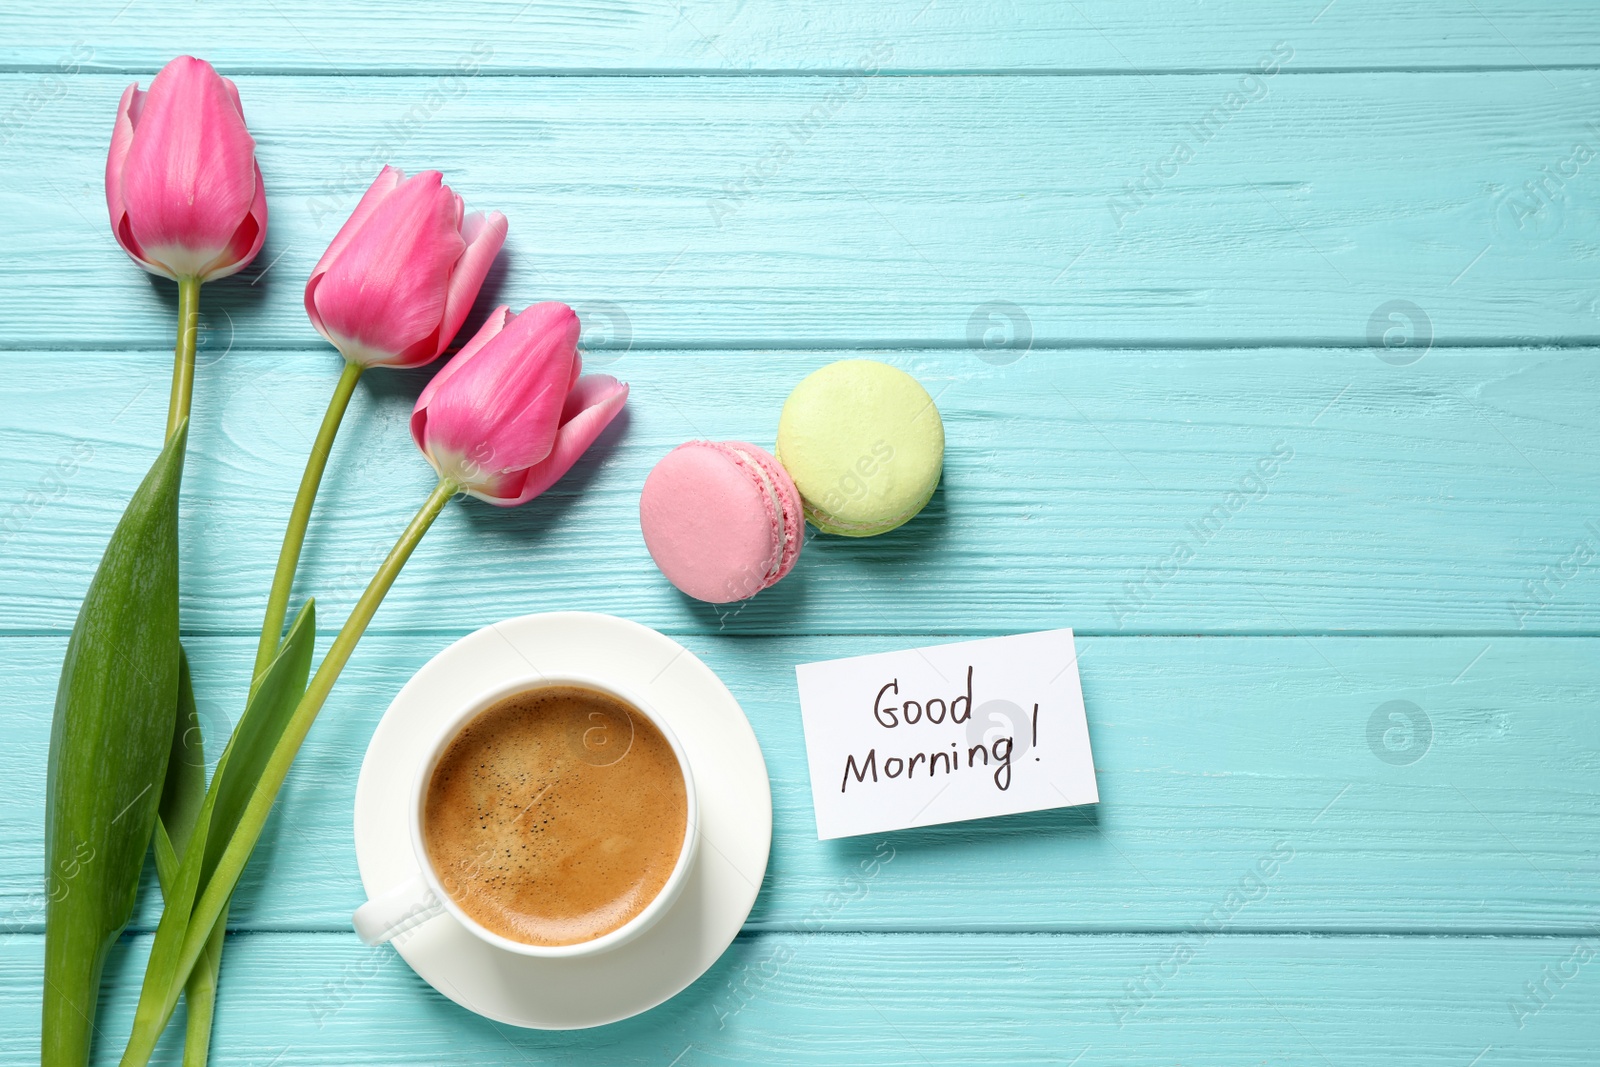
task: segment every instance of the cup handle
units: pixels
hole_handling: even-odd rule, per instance
[[[387,892],[361,905],[353,914],[353,925],[361,941],[368,945],[377,945],[388,942],[443,912],[444,906],[419,873]]]

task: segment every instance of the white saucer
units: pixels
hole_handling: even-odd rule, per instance
[[[354,817],[355,848],[363,884],[369,897],[380,895],[418,872],[406,819],[408,793],[425,747],[452,712],[482,692],[529,672],[582,672],[613,679],[651,701],[688,751],[701,808],[701,847],[682,896],[654,926],[632,941],[598,956],[566,960],[525,957],[491,947],[473,936],[446,912],[396,940],[395,947],[408,964],[435,989],[469,1010],[506,1024],[549,1030],[591,1027],[622,1020],[656,1006],[686,988],[718,959],[744,924],[764,878],[771,842],[772,812],[769,780],[758,742],[738,703],[716,675],[689,651],[653,629],[613,616],[578,611],[524,616],[484,627],[449,646],[420,669],[396,696],[373,734],[358,780]]]

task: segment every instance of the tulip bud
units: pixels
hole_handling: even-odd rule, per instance
[[[144,92],[134,83],[122,95],[106,165],[106,195],[115,240],[146,270],[172,279],[193,278],[206,281],[236,273],[256,257],[265,237],[267,210],[263,184],[235,85],[202,60],[183,55],[167,63]]]
[[[500,306],[467,345],[438,373],[420,395],[411,420],[412,437],[441,477],[456,482],[464,492],[501,507],[519,505],[542,493],[563,476],[617,414],[627,398],[628,386],[606,375],[579,376],[582,362],[577,352],[579,321],[571,307],[550,301],[532,306],[517,315]]]
[[[314,327],[350,361],[361,365],[418,366],[431,362],[450,344],[466,317],[505,238],[508,224],[500,212],[464,214],[463,200],[444,184],[438,171],[424,171],[407,179],[399,169],[385,166],[313,270],[305,290],[305,307]]]

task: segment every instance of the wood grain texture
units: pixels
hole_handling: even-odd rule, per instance
[[[429,7],[282,0],[256,8],[170,7],[102,0],[73,4],[71,16],[11,0],[0,8],[8,33],[0,48],[0,69],[55,71],[64,56],[93,52],[79,62],[97,69],[151,71],[185,50],[233,70],[308,70],[387,74],[450,69],[476,49],[490,70],[649,73],[846,70],[885,42],[893,47],[891,69],[906,71],[1032,71],[1153,73],[1167,71],[1253,69],[1259,48],[1287,38],[1319,69],[1507,67],[1593,65],[1600,42],[1600,17],[1583,0],[1481,0],[1448,7],[1420,0],[1301,0],[1270,4],[1128,4],[1110,0],[931,3],[926,0],[882,0],[878,2],[752,0],[484,0],[452,7],[448,19]]]
[[[773,440],[782,400],[805,373],[845,353],[599,353],[594,362],[632,383],[627,416],[558,487],[528,507],[506,511],[468,500],[447,510],[374,620],[377,631],[463,631],[513,614],[567,608],[612,611],[675,633],[976,633],[1072,626],[1090,633],[1600,633],[1600,579],[1573,552],[1599,549],[1600,365],[1592,351],[1439,349],[1402,368],[1362,351],[1038,352],[998,367],[965,350],[878,354],[917,375],[939,399],[948,441],[943,486],[923,516],[895,533],[862,541],[813,535],[792,578],[742,606],[715,608],[678,595],[650,562],[637,526],[637,492],[653,463],[686,438]],[[166,353],[9,355],[0,378],[0,450],[17,459],[0,466],[0,500],[9,502],[0,554],[0,625],[14,633],[66,632],[117,514],[151,458],[165,409]],[[217,316],[202,350],[184,508],[183,626],[191,632],[255,632],[293,490],[339,363],[333,351],[227,352],[226,320]],[[330,465],[328,491],[314,516],[297,596],[317,595],[325,628],[335,629],[433,481],[405,426],[424,374],[378,371],[364,379]]]
[[[1081,641],[1080,664],[1102,803],[1093,807],[818,843],[792,673],[794,663],[906,647],[904,637],[695,637],[686,640],[740,699],[758,734],[773,783],[775,821],[772,860],[751,929],[1140,931],[1186,929],[1223,908],[1229,929],[1600,934],[1600,719],[1600,642],[1591,639],[1101,638]],[[229,915],[237,929],[345,930],[362,895],[350,838],[355,780],[366,744],[383,710],[406,679],[452,637],[367,638],[311,734]],[[59,639],[8,638],[0,680],[11,699],[11,740],[0,758],[0,906],[11,930],[38,930],[40,917],[29,910],[43,860],[38,813]],[[254,643],[245,637],[189,639],[204,728],[222,730],[237,718]],[[1398,699],[1419,708],[1432,735],[1408,734],[1377,709]],[[135,926],[153,929],[159,897],[152,882],[143,896]],[[1256,898],[1245,908],[1225,904],[1242,885]],[[1256,890],[1261,863],[1280,868]],[[860,866],[874,857],[887,860],[869,877]]]
[[[242,77],[240,84],[273,207],[267,246],[248,274],[207,288],[208,307],[231,318],[239,343],[262,348],[310,342],[300,294],[305,276],[381,164],[442,167],[471,206],[503,209],[512,229],[492,293],[512,303],[562,297],[596,318],[625,316],[634,347],[967,346],[993,328],[992,303],[1014,304],[1012,329],[1038,346],[1302,343],[1363,347],[1392,328],[1443,343],[1600,340],[1600,201],[1594,179],[1600,76],[1584,70],[1499,73],[1128,77],[796,78],[602,78],[474,77],[445,93],[434,78]],[[106,140],[126,77],[81,74],[27,116],[0,158],[0,310],[8,347],[160,347],[169,343],[172,294],[117,253],[101,205]],[[0,76],[0,113],[27,105],[35,76]],[[1408,322],[1382,310],[1398,299],[1417,308]]]
[[[1593,1022],[1600,1003],[1595,961],[1573,962],[1596,943],[1568,938],[1354,938],[1222,936],[1188,942],[1171,936],[843,936],[782,934],[742,937],[704,978],[667,1004],[633,1020],[589,1031],[546,1033],[493,1024],[450,1003],[405,968],[388,948],[363,948],[353,935],[253,934],[230,937],[224,959],[212,1063],[284,1067],[389,1064],[591,1064],[694,1067],[713,1064],[1068,1064],[1072,1062],[1121,1065],[1180,1062],[1186,1067],[1230,1067],[1242,1063],[1337,1065],[1341,1067],[1462,1067],[1478,1056],[1492,1064],[1586,1067],[1593,1063]],[[9,1022],[37,1012],[38,936],[0,945],[0,1003]],[[103,999],[99,1024],[106,1035],[124,1034],[132,1014],[133,982],[148,938],[126,940],[113,960],[111,990]],[[0,1028],[0,1056],[21,1063],[30,1049],[27,1030]],[[1548,967],[1570,972],[1543,1001],[1529,1001],[1523,984],[1547,980]],[[1150,993],[1136,1002],[1126,992],[1139,987]],[[1171,962],[1187,947],[1195,953],[1179,965]],[[1520,1002],[1539,1006],[1519,1017]]]

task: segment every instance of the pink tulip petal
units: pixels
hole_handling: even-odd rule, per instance
[[[404,181],[377,205],[360,229],[321,275],[311,296],[326,335],[349,356],[371,364],[406,365],[431,359],[437,350],[431,341],[440,332],[449,274],[465,248],[454,221],[454,198],[437,171],[426,171]]]
[[[482,456],[480,461],[487,470],[508,471],[526,468],[540,462],[550,454],[559,426],[559,414],[565,395],[558,381],[547,380],[534,390],[522,409],[502,408],[488,415],[497,430],[491,435],[490,447]]]
[[[568,306],[557,303],[541,303],[512,318],[503,331],[454,372],[447,388],[438,388],[429,398],[424,450],[471,456],[484,472],[496,472],[526,468],[544,459],[553,445],[576,351],[578,319]]]
[[[133,110],[135,101],[142,99],[143,95],[136,82],[126,88],[120,99],[109,148],[105,173],[106,192],[108,208],[114,229],[125,212],[122,194],[122,173],[127,154],[133,140],[135,125]]]
[[[107,203],[114,238],[132,258],[147,270],[168,277],[173,277],[166,269],[149,261],[133,235],[127,219],[127,210],[123,193],[123,175],[128,152],[133,142],[135,130],[146,94],[134,83],[125,90],[120,100],[109,149],[105,175]]]
[[[257,231],[255,238],[243,257],[241,265],[251,262],[260,251],[264,243],[268,219],[268,208],[264,184],[258,164],[256,170],[256,191],[250,214],[256,223]]]
[[[448,344],[441,340],[441,328],[436,328],[433,332],[419,339],[391,357],[372,360],[370,365],[378,365],[410,368],[423,366],[433,361]]]
[[[517,495],[508,499],[493,499],[478,493],[471,494],[501,506],[517,506],[542,494],[563,477],[623,408],[628,394],[628,386],[607,375],[591,375],[580,380],[567,399],[562,422],[554,446],[546,459],[526,471],[526,479]]]
[[[176,275],[198,275],[225,250],[253,205],[256,190],[254,144],[232,93],[209,64],[191,57],[178,57],[161,70],[146,93],[133,138],[123,162],[121,192],[127,215],[129,233],[148,259]]]
[[[213,280],[237,273],[254,260],[263,245],[266,233],[267,215],[267,201],[258,163],[256,169],[256,192],[251,209],[230,242],[229,247],[212,264],[208,265],[202,276],[204,280]]]
[[[568,394],[561,417],[564,426],[586,411],[612,401],[619,390],[625,400],[629,386],[610,375],[594,374],[580,378]]]
[[[505,216],[496,210],[486,214],[474,212],[464,218],[461,234],[467,245],[449,280],[438,352],[442,352],[460,330],[506,237],[508,225]]]
[[[318,332],[331,341],[315,302],[314,295],[324,273],[350,243],[377,207],[404,179],[403,171],[386,164],[361,198],[350,216],[341,227],[313,269],[306,285],[304,301],[308,316]]]
[[[221,76],[220,80],[232,99],[241,121],[244,117],[242,101],[236,85],[232,79]]]
[[[521,491],[527,480],[528,470],[521,469],[493,474],[483,474],[469,485],[464,485],[462,492],[496,506],[509,507]]]
[[[350,216],[335,235],[328,247],[313,269],[307,286],[306,299],[307,310],[314,323],[319,322],[312,300],[312,290],[317,280],[326,269],[351,242],[381,201],[387,197],[404,179],[403,171],[386,164],[361,198]]]
[[[416,403],[411,421],[412,435],[418,447],[426,452],[425,431],[428,407],[432,398],[444,383],[461,370],[471,358],[504,329],[506,325],[516,317],[505,304],[493,310],[484,323],[473,337],[425,386]]]

